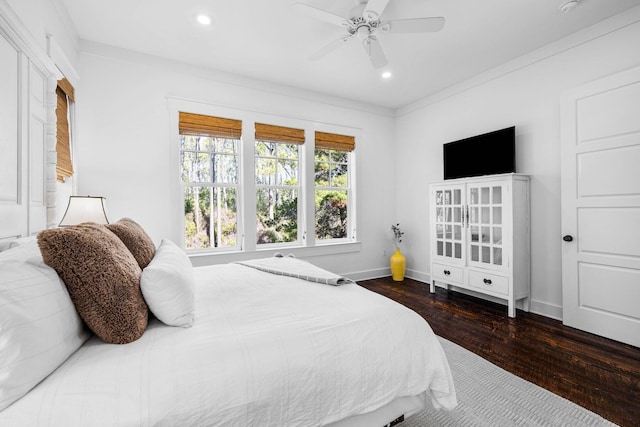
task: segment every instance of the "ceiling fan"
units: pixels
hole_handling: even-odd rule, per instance
[[[310,56],[310,60],[317,60],[351,41],[356,39],[361,40],[365,51],[374,68],[384,67],[388,62],[378,40],[377,35],[384,33],[410,33],[437,32],[443,28],[445,21],[444,17],[431,17],[393,20],[382,20],[381,16],[390,0],[358,0],[358,5],[352,8],[349,19],[303,3],[295,3],[294,7],[302,13],[313,17],[342,27],[346,30],[346,34],[325,46]]]

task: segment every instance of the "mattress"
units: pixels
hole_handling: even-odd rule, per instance
[[[374,412],[399,399],[418,396],[439,408],[453,408],[456,404],[455,390],[444,352],[428,324],[418,314],[395,302],[352,283],[334,286],[263,272],[237,263],[196,268],[196,317],[193,327],[186,329],[166,326],[154,319],[140,340],[124,345],[105,344],[95,337],[91,338],[62,365],[26,395],[0,413],[0,425],[66,426],[320,426]]]

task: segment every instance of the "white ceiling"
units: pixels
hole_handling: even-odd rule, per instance
[[[446,24],[441,32],[418,34],[381,34],[379,39],[389,61],[387,68],[394,74],[390,80],[382,80],[380,71],[373,68],[359,43],[353,41],[315,62],[308,59],[311,54],[346,33],[341,28],[297,13],[292,6],[296,0],[114,0],[106,1],[62,0],[81,39],[155,55],[205,67],[391,108],[399,108],[605,19],[640,4],[640,0],[583,0],[572,12],[565,14],[557,9],[565,0],[391,0],[381,18],[388,19],[440,16],[446,17]],[[307,4],[347,17],[357,0],[303,0]],[[213,22],[208,28],[196,23],[195,18],[200,12],[210,15]]]

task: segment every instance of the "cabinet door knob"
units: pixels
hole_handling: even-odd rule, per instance
[[[450,275],[450,271],[448,270],[444,270],[444,274],[446,275]]]
[[[565,235],[564,237],[563,235],[563,241],[568,242],[574,241],[573,240],[573,236],[569,235]]]
[[[490,279],[483,279],[483,282],[486,284],[490,285],[492,282]]]

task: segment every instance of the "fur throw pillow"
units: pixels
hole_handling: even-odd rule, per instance
[[[105,226],[118,236],[133,255],[142,270],[150,263],[154,256],[155,252],[155,246],[152,240],[142,227],[130,218],[123,218],[114,223]]]
[[[129,250],[116,235],[103,226],[93,223],[85,223],[63,228],[45,230],[39,233],[37,240],[45,263],[55,269],[65,284],[76,309],[84,321],[94,333],[107,343],[122,344],[134,341],[141,337],[146,328],[148,320],[148,308],[143,298],[140,287],[141,269]]]

